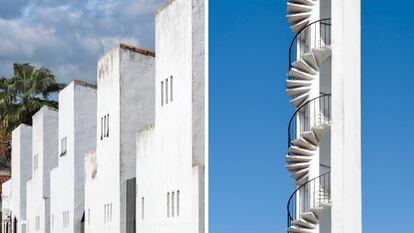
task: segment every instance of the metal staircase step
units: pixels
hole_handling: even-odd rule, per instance
[[[311,229],[316,229],[316,224],[310,223],[306,221],[303,219],[296,219],[298,220],[294,220],[293,223],[293,224],[299,226],[297,227],[301,227]]]
[[[287,89],[287,94],[290,96],[296,96],[301,95],[307,93],[311,90],[311,88],[309,85],[308,87],[304,87],[290,88]]]
[[[301,56],[303,60],[315,70],[319,70],[319,66],[315,57],[313,53],[306,53]]]
[[[319,221],[317,215],[316,215],[312,212],[305,212],[301,214],[300,217],[308,222],[315,224],[318,224]]]
[[[304,80],[312,80],[314,79],[314,75],[304,72],[296,68],[292,68],[288,73],[288,76],[295,79]]]
[[[308,162],[312,160],[312,157],[310,156],[297,156],[290,155],[286,156],[286,161],[290,163],[293,162]]]
[[[320,143],[319,142],[315,135],[314,135],[313,131],[308,131],[301,133],[301,137],[302,137],[307,141],[311,143],[316,146]]]
[[[298,68],[297,69],[316,76],[317,72],[313,67],[306,63],[306,61],[302,59],[300,59],[296,61],[291,65],[296,68]]]
[[[309,20],[309,19],[312,14],[311,12],[300,12],[302,13],[297,13],[289,14],[286,16],[288,20],[291,25],[294,25],[299,22],[305,19]]]
[[[288,148],[288,152],[296,155],[310,156],[314,155],[314,152],[310,150],[305,149],[295,146],[291,146]]]
[[[288,228],[288,232],[295,233],[314,233],[313,230],[304,228],[299,228],[297,227],[293,226]]]
[[[310,22],[310,18],[307,18],[295,24],[290,27],[291,31],[294,31],[292,32],[297,33],[302,29]]]
[[[290,176],[295,178],[296,179],[300,179],[302,178],[309,173],[310,168],[304,168],[304,169],[297,171],[291,174],[290,175]]]
[[[300,147],[310,150],[314,151],[318,148],[316,146],[309,142],[307,140],[302,137],[298,138],[292,141],[293,144]]]
[[[286,87],[289,88],[299,87],[308,86],[312,85],[312,81],[304,80],[293,80],[287,79],[286,82]]]
[[[290,171],[295,171],[300,170],[306,168],[308,168],[311,164],[308,162],[304,162],[306,163],[294,163],[286,165],[286,168]]]
[[[296,97],[289,101],[294,105],[294,106],[298,108],[299,107],[309,99],[309,93],[305,93]]]
[[[288,2],[287,5],[287,12],[292,13],[304,12],[308,12],[313,10],[313,7],[310,5],[296,3],[290,2]]]

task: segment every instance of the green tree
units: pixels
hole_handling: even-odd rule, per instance
[[[57,83],[55,75],[48,69],[44,68],[37,68],[27,63],[17,63],[13,65],[14,75],[9,78],[4,77],[0,78],[0,121],[1,127],[9,138],[13,130],[22,123],[29,125],[32,125],[32,115],[38,111],[41,107],[45,105],[56,108],[58,107],[58,102],[50,99],[51,96],[65,87],[65,84]]]

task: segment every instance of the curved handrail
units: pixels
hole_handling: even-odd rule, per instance
[[[289,220],[293,221],[294,219],[291,214],[290,209],[290,205],[294,197],[296,196],[297,192],[310,183],[320,178],[330,174],[330,171],[328,171],[310,180],[309,180],[301,185],[293,192],[289,198],[287,205],[288,219]]]
[[[325,18],[313,22],[307,25],[303,28],[297,33],[296,34],[291,43],[289,49],[289,70],[291,69],[292,65],[292,60],[291,56],[292,52],[292,48],[294,47],[295,43],[296,42],[299,35],[305,30],[311,26],[318,23],[322,22],[323,25],[331,25],[330,20],[331,22],[331,18]],[[329,21],[329,23],[325,23],[322,21]]]
[[[325,98],[323,97],[329,96],[330,98],[331,94],[329,94],[323,93],[323,94],[310,100],[309,100],[303,104],[298,108],[297,109],[293,114],[289,121],[288,128],[288,147],[291,145],[292,137],[291,127],[293,122],[296,120],[297,113],[301,111],[304,107],[308,105],[312,102],[318,99]],[[330,109],[330,106],[327,107]]]

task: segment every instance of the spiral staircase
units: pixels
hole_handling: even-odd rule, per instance
[[[297,189],[290,196],[287,207],[288,215],[288,227],[287,232],[296,233],[315,233],[320,232],[319,223],[320,216],[331,206],[330,177],[330,167],[322,165],[325,171],[321,172],[319,160],[315,159],[320,153],[319,146],[324,137],[331,126],[331,94],[319,92],[319,74],[321,66],[331,55],[331,19],[329,18],[311,21],[317,9],[319,0],[288,0],[287,5],[287,17],[291,30],[296,34],[290,45],[289,52],[289,62],[288,77],[286,81],[287,96],[291,97],[290,103],[297,108],[289,121],[288,132],[288,146],[286,160],[286,167],[291,177],[295,179]],[[319,171],[319,175],[314,175],[315,171]],[[309,177],[312,175],[317,177]]]

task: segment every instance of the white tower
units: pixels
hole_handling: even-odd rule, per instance
[[[14,232],[19,232],[26,231],[26,200],[27,196],[26,187],[26,182],[31,178],[32,174],[32,127],[24,124],[22,124],[12,131],[12,158],[11,169],[12,173],[11,186],[11,194],[13,197],[11,201],[11,222],[12,228]]]
[[[96,146],[96,86],[80,81],[74,80],[59,93],[59,143],[58,154],[55,155],[58,160],[58,166],[50,171],[50,177],[51,182],[50,218],[50,225],[51,233],[69,232],[81,232],[81,221],[84,210],[84,158],[85,154]]]
[[[288,203],[288,232],[307,233],[317,232],[322,233],[361,233],[361,184],[360,119],[360,1],[332,0],[289,0],[287,4],[287,18],[295,35],[289,50],[289,64],[288,79],[286,83],[287,92],[296,110],[290,120],[288,130],[288,143],[287,168],[296,182],[296,188],[290,197]]]
[[[170,0],[156,13],[156,47],[155,110],[156,114],[155,125],[150,125],[139,132],[137,138],[137,232],[144,233],[204,233],[204,218],[204,181],[205,149],[204,145],[205,133],[205,115],[204,36],[204,0]]]
[[[136,132],[141,128],[154,121],[154,89],[154,74],[155,68],[154,64],[155,54],[149,51],[124,44],[119,44],[104,55],[98,62],[97,81],[97,117],[96,152],[89,153],[85,162],[86,171],[85,186],[85,233],[129,233],[135,224],[135,186],[129,184],[135,184],[136,170]],[[130,198],[131,194],[134,198]]]
[[[38,232],[50,233],[50,227],[50,170],[57,165],[58,131],[58,110],[44,105],[39,111],[32,116],[33,121],[32,140],[33,138],[32,147],[32,178],[27,181],[27,223],[27,233]]]

